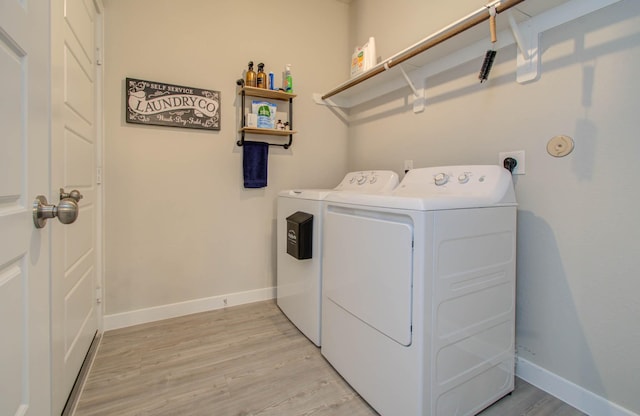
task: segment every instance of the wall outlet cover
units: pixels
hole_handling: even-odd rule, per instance
[[[524,149],[519,151],[515,151],[499,152],[499,156],[498,161],[499,166],[504,166],[504,160],[509,157],[513,158],[518,162],[512,173],[514,175],[521,175],[525,174],[525,153]]]
[[[405,160],[404,163],[404,171],[405,173],[412,169],[413,169],[413,160]]]

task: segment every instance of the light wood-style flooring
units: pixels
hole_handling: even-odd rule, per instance
[[[75,416],[103,415],[204,416],[323,416],[364,416],[377,414],[337,373],[322,357],[319,350],[290,323],[273,301],[265,301],[105,332],[75,410]],[[515,415],[538,416],[576,416],[584,414],[521,380],[516,379],[516,390],[483,412],[481,416],[508,416]]]

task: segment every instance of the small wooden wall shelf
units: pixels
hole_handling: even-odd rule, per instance
[[[289,129],[293,129],[293,99],[297,95],[288,93],[282,91],[243,86],[243,81],[239,79],[238,84],[240,87],[237,92],[242,98],[241,104],[242,106],[241,127],[238,131],[241,136],[237,143],[238,146],[242,146],[244,142],[246,133],[276,136],[289,136],[289,143],[279,144],[268,143],[272,146],[280,146],[287,149],[291,146],[293,137],[297,132],[292,130],[285,130],[251,127],[246,127],[245,106],[246,96],[283,101],[288,101],[289,105],[288,120]]]

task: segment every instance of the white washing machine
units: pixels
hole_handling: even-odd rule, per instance
[[[330,193],[325,197],[323,260],[322,354],[367,402],[381,414],[387,416],[474,415],[514,389],[516,204],[510,172],[499,166],[453,166],[411,170],[391,195],[361,195],[349,193]]]
[[[286,190],[279,193],[277,208],[277,305],[296,327],[316,345],[320,346],[321,293],[322,221],[322,206],[324,198],[329,192],[347,192],[388,194],[399,184],[398,175],[391,171],[363,171],[348,173],[337,187],[332,190],[311,189],[305,190]],[[295,234],[291,236],[287,229],[287,218],[298,212],[312,214],[311,258],[299,259],[288,253],[287,241],[291,237],[296,238]]]

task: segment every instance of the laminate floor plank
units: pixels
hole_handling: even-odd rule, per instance
[[[74,416],[173,416],[373,416],[377,414],[340,376],[321,355],[319,350],[294,327],[272,301],[265,301],[105,332],[77,405]],[[522,380],[516,379],[516,391],[482,412],[481,416],[579,416],[584,414]]]
[[[585,416],[585,414],[551,395],[516,377],[515,389],[512,393],[485,410],[478,415],[481,416],[502,416],[507,415],[530,416]]]

